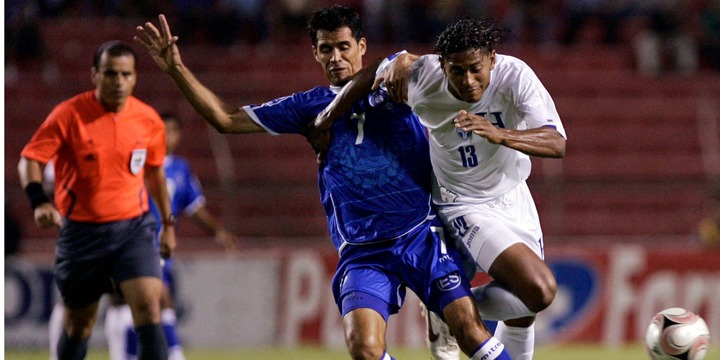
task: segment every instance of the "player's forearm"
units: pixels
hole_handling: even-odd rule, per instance
[[[160,213],[162,220],[170,218],[172,214],[169,196],[166,185],[166,178],[164,168],[160,166],[158,167],[146,167],[145,172],[145,178],[148,189],[151,196],[155,202]]]
[[[42,175],[42,165],[38,161],[30,159],[23,157],[22,156],[18,164],[18,173],[21,187],[24,189],[28,184],[34,182],[38,183],[42,183],[43,180]]]
[[[45,228],[54,224],[60,225],[60,218],[55,209],[50,198],[45,192],[42,186],[43,178],[43,172],[41,163],[35,160],[22,157],[18,164],[18,169],[21,187],[30,201],[31,207],[35,213],[36,221],[38,227]]]
[[[555,129],[548,127],[542,127],[542,128],[526,130],[506,130],[501,144],[519,151],[531,156],[551,158],[562,158],[565,154],[566,141]]]
[[[212,126],[220,133],[239,133],[258,132],[263,130],[260,127],[254,124],[247,114],[243,110],[229,104],[222,100],[213,92],[201,83],[188,68],[181,64],[172,68],[167,71],[192,107]]]
[[[214,235],[221,229],[223,228],[219,221],[213,216],[209,212],[205,207],[200,207],[194,212],[192,216],[205,230]]]
[[[354,104],[365,96],[371,90],[375,77],[375,73],[381,60],[378,60],[365,67],[356,73],[352,80],[346,84],[333,100],[316,118],[315,125],[319,130],[326,130],[330,128],[333,122],[340,118],[346,112],[351,109]]]

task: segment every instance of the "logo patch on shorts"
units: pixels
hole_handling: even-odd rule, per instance
[[[462,281],[460,276],[457,274],[451,274],[437,280],[437,285],[440,291],[449,291],[459,287]]]
[[[446,203],[453,203],[457,200],[458,196],[458,195],[444,186],[443,185],[439,185],[439,190],[442,201]]]
[[[356,291],[349,293],[345,296],[344,301],[352,301],[356,302],[364,300],[364,297],[362,292],[359,292]]]

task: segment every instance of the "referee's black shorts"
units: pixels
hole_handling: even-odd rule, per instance
[[[111,292],[114,284],[119,284],[125,280],[148,276],[161,278],[160,258],[155,241],[156,220],[152,214],[146,213],[136,218],[100,224],[65,220],[59,234],[56,246],[55,280],[66,306],[70,308],[83,308],[98,300],[103,293]]]

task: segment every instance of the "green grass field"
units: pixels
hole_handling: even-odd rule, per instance
[[[277,349],[213,350],[187,349],[185,357],[189,360],[234,360],[251,359],[274,360],[325,360],[350,359],[344,349],[338,349],[332,350],[321,348],[304,347],[296,349],[281,348]],[[534,360],[644,360],[650,359],[640,344],[614,349],[605,348],[593,345],[553,346],[539,347],[536,351]],[[11,349],[5,351],[5,360],[48,360],[48,354],[44,351],[20,351]],[[390,349],[390,354],[398,360],[411,359],[429,359],[429,353],[424,349]],[[87,360],[108,360],[107,351],[100,350],[94,350],[88,355]],[[716,346],[704,360],[715,360],[720,359],[720,350]]]

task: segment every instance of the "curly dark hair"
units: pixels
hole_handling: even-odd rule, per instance
[[[310,35],[312,45],[316,46],[318,41],[317,34],[318,30],[334,31],[346,25],[351,31],[354,37],[358,42],[363,37],[363,33],[359,14],[350,8],[339,5],[332,5],[314,12],[309,19],[307,23],[307,29]]]
[[[489,53],[496,49],[503,36],[509,30],[498,28],[496,22],[491,18],[479,19],[464,18],[451,24],[439,35],[436,43],[434,52],[440,55],[444,58],[450,54],[472,49],[476,49]]]

